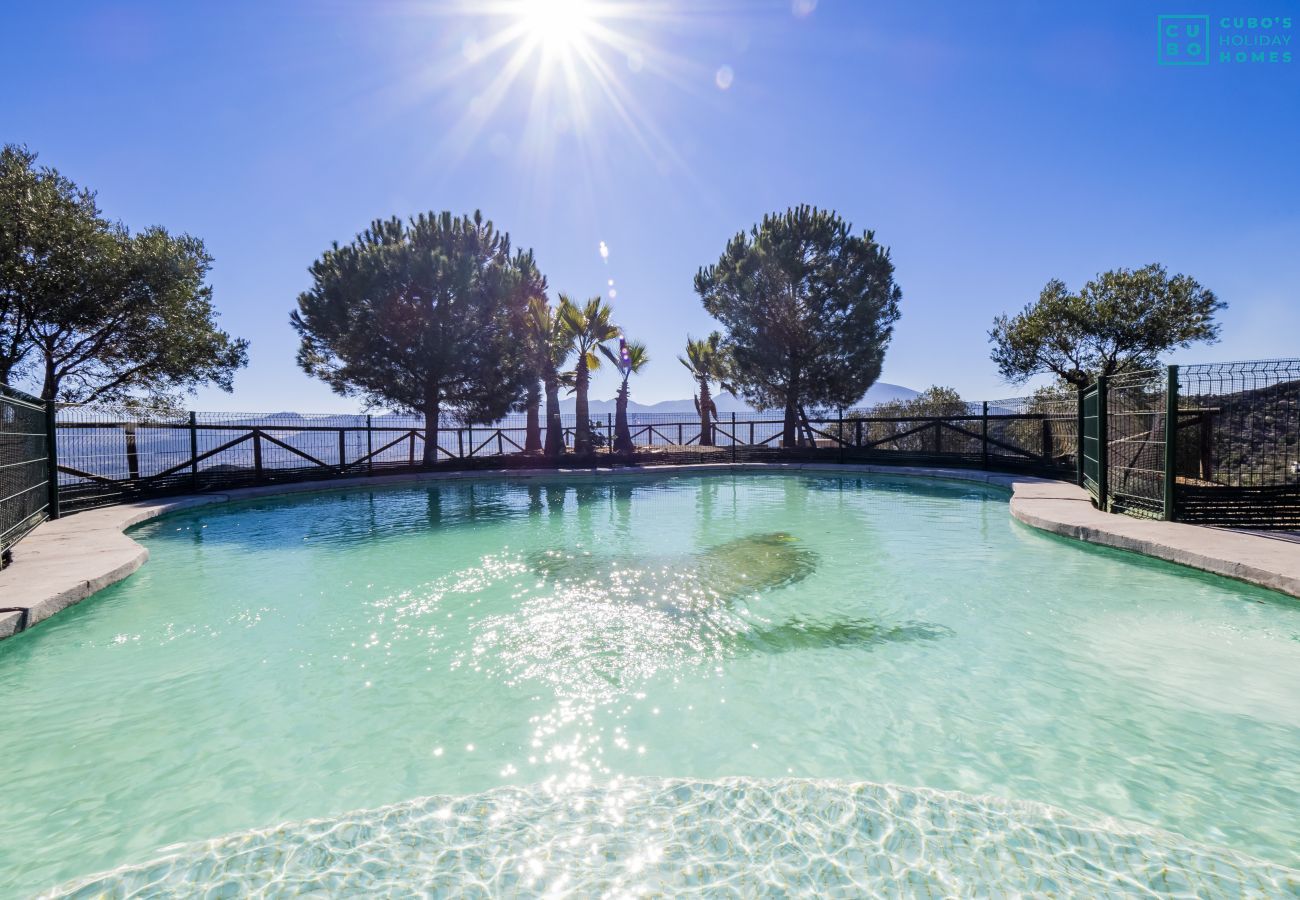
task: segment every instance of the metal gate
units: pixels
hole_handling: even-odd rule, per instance
[[[1107,421],[1105,376],[1083,391],[1080,440],[1083,485],[1088,491],[1095,505],[1100,509],[1107,509],[1107,474],[1108,470],[1106,425]]]
[[[0,384],[0,568],[7,562],[11,547],[38,524],[51,516],[51,455],[50,420],[46,403]]]

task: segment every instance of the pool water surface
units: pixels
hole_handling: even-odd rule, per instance
[[[234,894],[273,879],[288,889],[375,893],[417,885],[507,890],[703,892],[722,884],[869,891],[889,884],[962,893],[982,884],[1016,889],[1300,893],[1300,604],[1262,589],[1045,535],[1010,519],[1005,492],[970,484],[864,475],[801,473],[471,480],[304,495],[192,509],[135,528],[151,559],[136,575],[0,647],[0,757],[6,760],[5,815],[0,818],[0,895],[27,895],[128,866],[84,885],[85,893],[226,886]]]

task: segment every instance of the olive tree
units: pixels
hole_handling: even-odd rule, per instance
[[[93,195],[52,169],[36,167],[36,154],[15,145],[0,150],[0,384],[30,381],[43,399],[75,402],[168,403],[206,383],[231,391],[234,371],[247,364],[247,342],[220,331],[207,277],[212,261],[200,239],[153,226],[132,234],[126,227],[103,218]]]
[[[1014,316],[998,316],[990,333],[991,356],[1003,378],[1019,384],[1036,375],[1048,373],[1077,388],[1085,388],[1098,376],[1155,367],[1162,353],[1198,342],[1215,342],[1220,331],[1214,316],[1227,305],[1188,275],[1171,275],[1158,263],[1138,269],[1118,269],[1102,273],[1073,294],[1060,279],[1049,281],[1036,300]]]

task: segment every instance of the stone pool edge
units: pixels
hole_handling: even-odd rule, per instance
[[[7,638],[46,619],[135,572],[148,558],[148,550],[123,533],[126,529],[163,514],[197,507],[277,495],[312,493],[430,481],[509,478],[590,477],[698,472],[803,470],[844,473],[861,472],[982,483],[1011,492],[1010,515],[1028,526],[1085,542],[1146,555],[1300,597],[1300,546],[1267,536],[1108,514],[1094,509],[1084,489],[1061,481],[980,470],[856,464],[796,463],[718,463],[681,466],[646,466],[611,469],[539,469],[409,473],[260,486],[89,510],[42,524],[14,548],[12,564],[0,572],[0,607],[15,607],[18,611],[0,612],[0,639]]]

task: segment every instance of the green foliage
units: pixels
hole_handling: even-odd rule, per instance
[[[477,213],[457,218],[445,212],[422,214],[405,222],[397,218],[376,221],[348,246],[335,245],[311,266],[313,288],[301,294],[291,320],[301,337],[298,365],[340,394],[361,396],[367,404],[422,411],[426,418],[425,463],[433,462],[439,413],[448,412],[464,421],[491,421],[505,414],[524,390],[529,369],[524,327],[529,301],[542,295],[546,285],[529,251],[511,255],[510,239]]]
[[[950,387],[934,385],[912,398],[904,400],[894,400],[879,404],[873,409],[873,415],[897,417],[942,417],[967,415],[970,411],[969,405],[956,390]]]
[[[744,397],[760,409],[785,407],[784,445],[794,445],[797,420],[805,407],[848,407],[856,403],[879,376],[886,348],[899,315],[900,290],[894,283],[889,251],[875,242],[873,231],[852,235],[850,226],[834,213],[804,206],[767,216],[749,232],[733,237],[717,264],[700,270],[694,282],[706,310],[724,324],[735,383]]]
[[[704,339],[694,339],[687,335],[686,355],[677,358],[697,382],[697,392],[694,399],[696,410],[700,418],[700,446],[714,446],[713,421],[717,420],[717,409],[711,395],[712,384],[717,383],[725,390],[734,390],[729,381],[731,377],[731,364],[730,357],[719,332],[714,331]]]
[[[626,384],[630,374],[639,374],[644,367],[648,364],[650,360],[645,343],[634,341],[628,341],[626,346],[628,351],[629,365],[623,376],[623,383]],[[620,355],[603,344],[598,347],[602,353],[617,369],[622,365]]]
[[[536,392],[536,382],[540,380],[543,386],[546,406],[546,454],[555,456],[563,452],[563,432],[559,402],[559,389],[563,384],[562,372],[573,349],[572,341],[556,309],[549,304],[543,296],[536,296],[530,299],[526,314],[523,346],[526,353],[530,396],[527,409],[529,414],[525,450],[536,450],[542,447],[534,402],[531,395]]]
[[[574,379],[576,425],[575,430],[575,452],[580,455],[590,453],[594,446],[589,418],[589,395],[590,371],[600,368],[600,358],[595,349],[618,336],[618,330],[612,322],[612,310],[600,297],[590,298],[584,306],[579,306],[566,295],[561,294],[559,312],[562,326],[569,337],[576,355]]]
[[[622,378],[616,401],[616,413],[615,417],[616,433],[614,449],[621,453],[631,453],[634,449],[627,417],[627,410],[629,398],[629,379],[632,374],[638,374],[650,361],[645,343],[629,341],[625,344],[627,355],[626,368],[620,354],[603,344],[599,345],[600,352],[621,372]]]
[[[730,378],[730,359],[720,332],[714,331],[704,339],[694,339],[687,335],[686,354],[678,357],[679,362],[686,368],[706,392],[711,384],[718,383],[725,390],[731,389],[727,383]]]
[[[1038,300],[1013,317],[998,316],[989,337],[993,345],[991,356],[1003,377],[1018,384],[1038,374],[1051,373],[1074,387],[1087,387],[1096,377],[1157,366],[1160,354],[1198,342],[1214,342],[1219,337],[1215,314],[1227,305],[1187,275],[1169,276],[1164,266],[1152,264],[1137,270],[1121,269],[1106,272],[1087,282],[1078,293],[1071,293],[1061,280],[1051,280],[1043,289]]]
[[[870,421],[863,437],[869,442],[890,440],[892,449],[918,451],[932,449],[935,438],[930,431],[915,432],[918,423],[905,421],[878,421],[882,418],[945,418],[970,414],[970,407],[953,388],[934,385],[912,398],[887,401],[874,407],[867,416],[855,414],[850,418],[862,418]],[[846,431],[851,430],[846,421]]]
[[[234,371],[247,364],[247,343],[218,330],[209,286],[205,282],[212,261],[200,239],[152,227],[133,235],[123,226],[103,219],[92,194],[50,168],[36,168],[36,155],[22,147],[6,146],[0,153],[0,381],[10,385],[26,378],[39,383],[42,398],[74,402],[169,403],[200,385],[211,383],[229,392]]]

